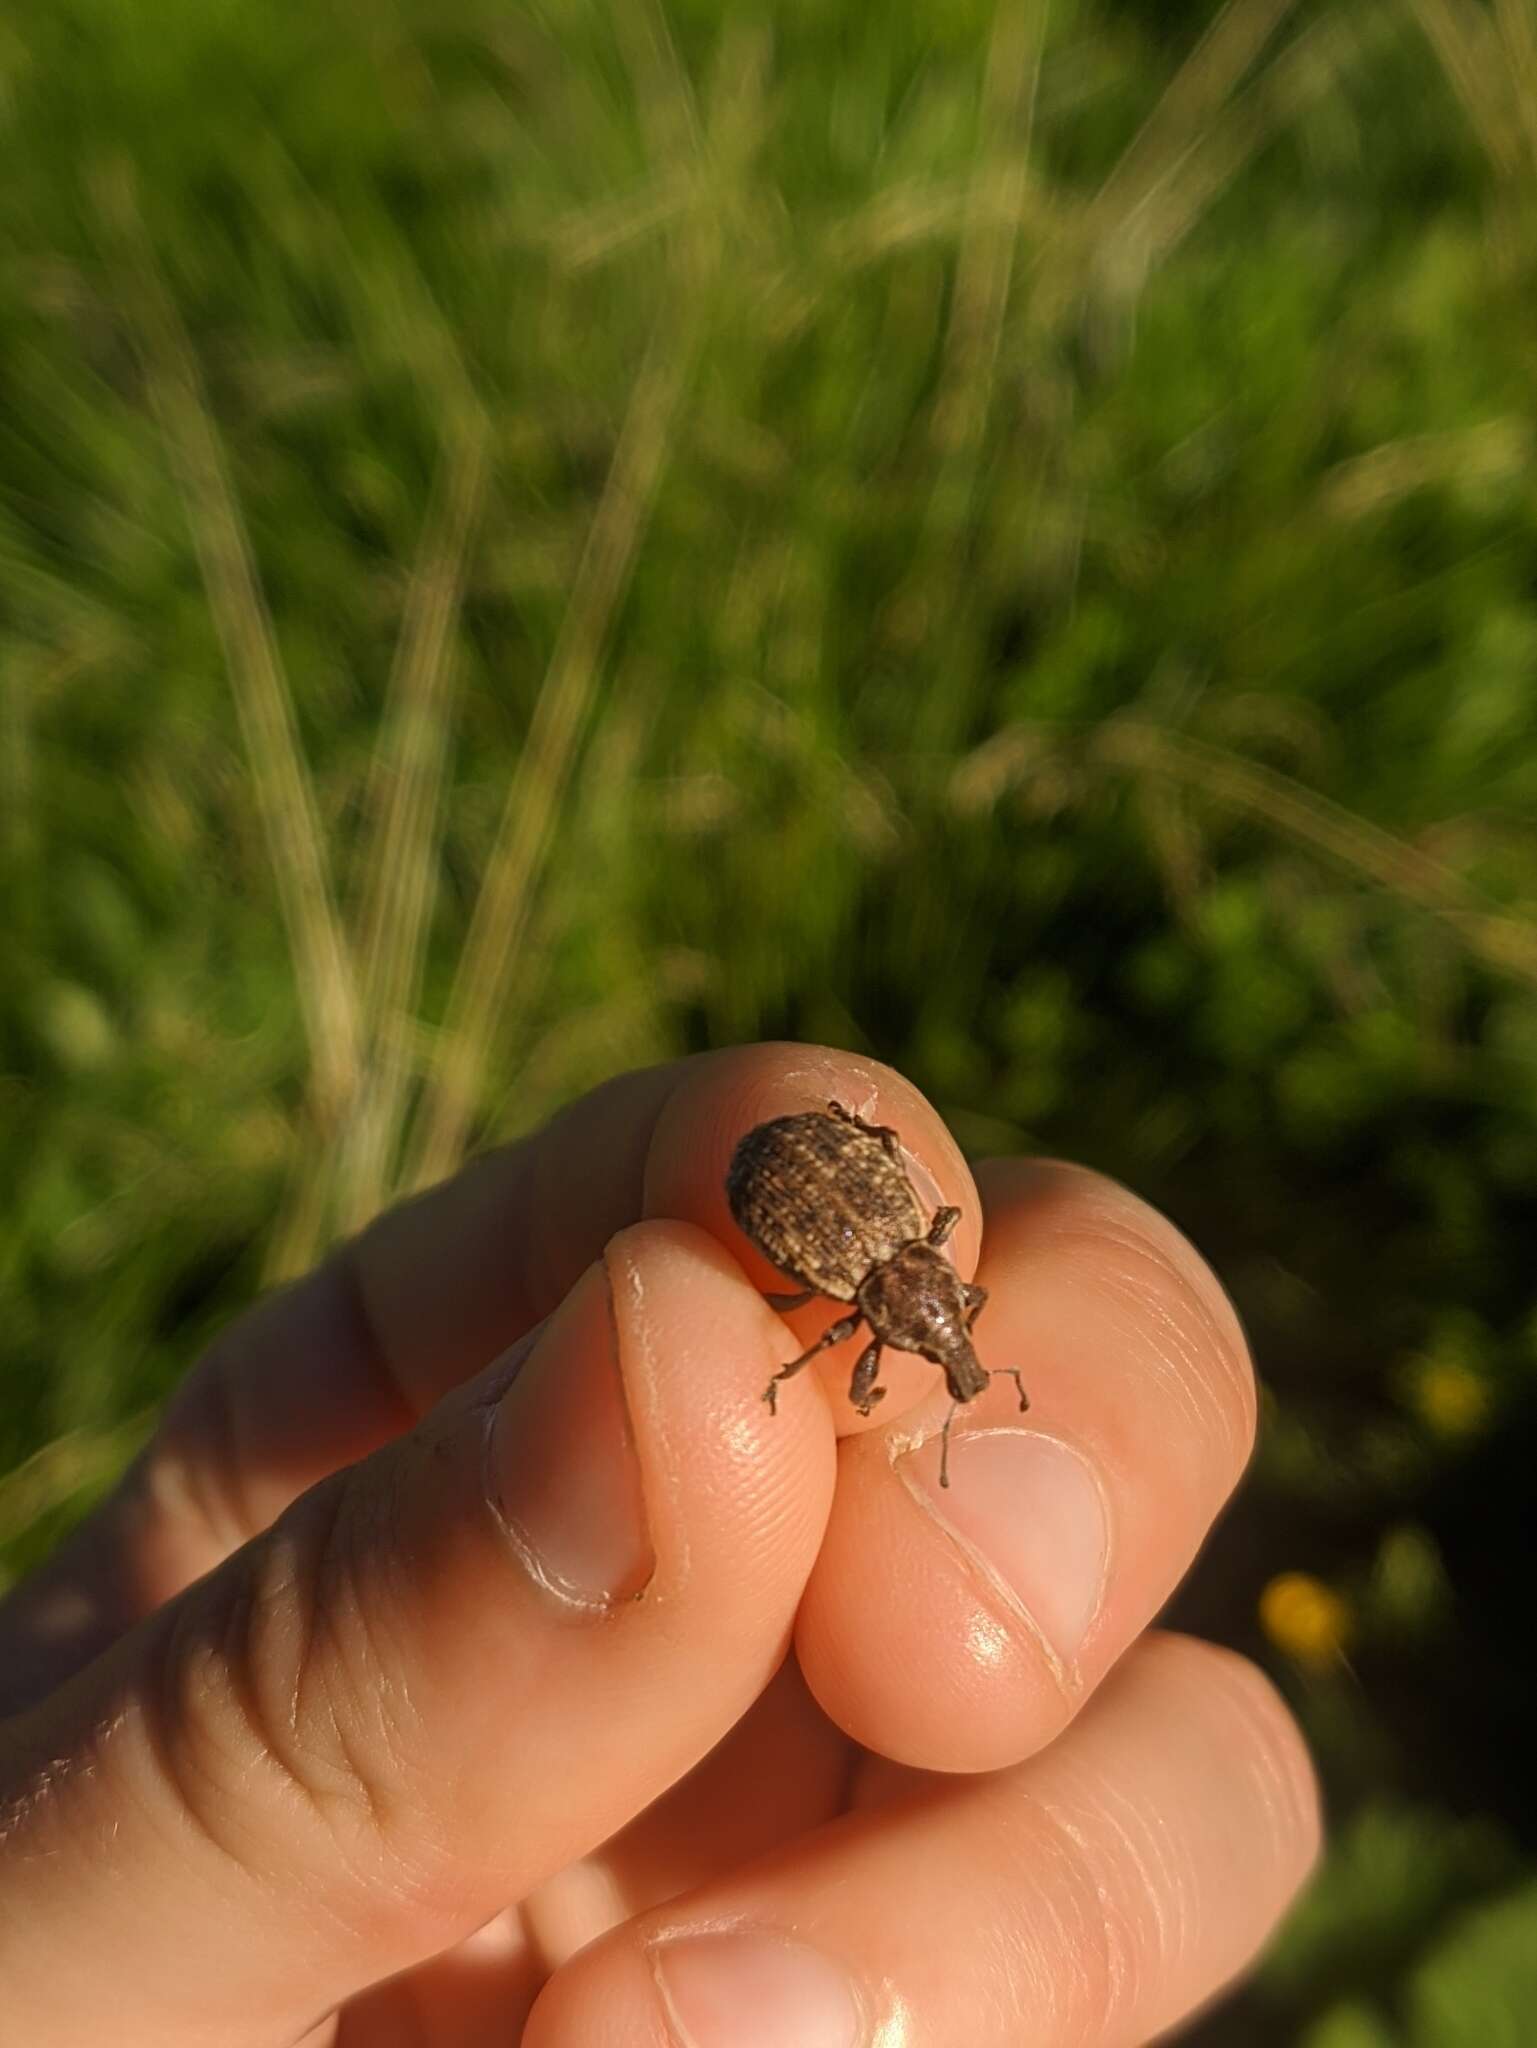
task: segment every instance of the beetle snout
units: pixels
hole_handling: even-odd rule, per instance
[[[946,1357],[938,1362],[942,1364],[949,1392],[953,1400],[966,1404],[979,1396],[990,1384],[990,1375],[980,1365],[968,1339],[960,1338]]]

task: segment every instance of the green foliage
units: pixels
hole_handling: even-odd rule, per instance
[[[1458,1821],[1436,1810],[1383,1801],[1337,1832],[1329,1859],[1266,1962],[1267,1982],[1279,1989],[1330,1982],[1345,1990],[1371,1981],[1386,1960],[1390,1965],[1413,1953],[1450,1903],[1508,1877],[1513,1859],[1511,1848],[1488,1823]]]
[[[1468,1914],[1413,1975],[1409,1998],[1413,2041],[1428,2048],[1520,2048],[1530,2034],[1532,2014],[1537,2011],[1537,1885],[1530,1884],[1508,1897]]]
[[[1501,1776],[1498,1737],[1531,1727],[1532,1667],[1508,1641],[1533,1428],[1532,1228],[1537,1219],[1537,595],[1533,93],[1519,10],[1444,0],[1263,9],[1132,4],[719,8],[396,0],[364,10],[24,0],[0,35],[0,861],[9,953],[0,988],[0,1138],[6,1162],[0,1556],[23,1570],[100,1484],[213,1325],[395,1191],[622,1067],[686,1048],[782,1032],[871,1048],[912,1074],[977,1151],[1038,1147],[1090,1159],[1162,1202],[1220,1266],[1256,1342],[1270,1419],[1254,1481],[1180,1613],[1270,1660],[1325,1765],[1340,1831],[1320,1887],[1266,1973],[1198,2038],[1348,2048],[1517,2040],[1504,2015],[1531,1998],[1531,1794]],[[1262,1592],[1282,1574],[1319,1587],[1306,1637],[1262,1632]]]

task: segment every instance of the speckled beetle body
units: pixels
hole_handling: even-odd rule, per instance
[[[906,1173],[896,1130],[867,1123],[835,1101],[825,1110],[772,1119],[746,1133],[733,1154],[725,1186],[735,1222],[770,1262],[801,1285],[798,1295],[767,1297],[778,1308],[797,1307],[817,1296],[852,1304],[854,1312],[835,1321],[806,1352],[780,1369],[763,1394],[772,1411],[777,1407],[778,1382],[794,1375],[823,1350],[850,1337],[864,1321],[873,1337],[855,1365],[849,1400],[867,1415],[886,1390],[874,1383],[885,1346],[925,1357],[943,1368],[953,1405],[943,1427],[940,1483],[948,1486],[948,1438],[956,1407],[977,1398],[993,1376],[977,1362],[969,1332],[988,1296],[982,1287],[963,1281],[941,1251],[961,1213],[941,1207],[925,1228],[922,1209]],[[1017,1371],[1005,1369],[1015,1379],[1022,1410],[1029,1406]]]

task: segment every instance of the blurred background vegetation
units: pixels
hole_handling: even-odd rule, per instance
[[[1537,1822],[1527,1506],[1537,1421],[1537,17],[1525,0],[892,0],[886,5],[324,0],[282,11],[211,0],[15,0],[0,27],[0,863],[3,880],[0,1561],[20,1572],[109,1481],[212,1326],[380,1204],[624,1066],[734,1039],[788,1034],[870,1049],[913,1076],[973,1150],[1059,1150],[1117,1173],[1171,1213],[1217,1263],[1251,1329],[1267,1392],[1265,1441],[1245,1496],[1175,1614],[1263,1659],[1299,1708],[1328,1780],[1334,1845],[1322,1879],[1259,1977],[1188,2038],[1329,2048],[1510,2048],[1537,2040]]]

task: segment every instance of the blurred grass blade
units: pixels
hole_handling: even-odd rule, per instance
[[[968,512],[987,467],[979,458],[992,408],[1015,264],[1027,203],[1030,136],[1047,20],[1048,0],[1023,0],[998,9],[987,54],[973,168],[960,230],[953,288],[929,430],[938,461],[924,516],[933,543],[943,550],[964,547]],[[930,691],[916,710],[915,745],[931,753],[949,748],[972,711],[964,692],[949,689]],[[966,570],[958,563],[950,584],[958,594],[967,588]]]
[[[121,160],[95,181],[98,209],[120,255],[118,286],[137,332],[147,384],[178,480],[213,619],[224,650],[282,910],[308,1042],[313,1098],[325,1129],[335,1128],[355,1094],[360,1074],[361,1039],[355,982],[336,912],[313,789],[300,748],[294,711],[246,531],[191,345],[162,276],[135,198],[131,167]]]
[[[680,57],[660,0],[633,0],[631,5],[615,11],[614,23],[635,92],[636,107],[649,152],[659,168],[701,165],[703,132],[693,90]]]
[[[1102,724],[1090,744],[1089,760],[1114,770],[1175,780],[1207,800],[1214,799],[1266,822],[1358,873],[1400,898],[1444,919],[1485,963],[1537,987],[1537,932],[1520,919],[1506,915],[1456,871],[1419,848],[1311,790],[1281,772],[1192,737],[1131,717],[1114,717]]]
[[[1464,428],[1401,437],[1338,463],[1323,476],[1319,496],[1320,508],[1336,519],[1352,520],[1376,515],[1417,491],[1436,484],[1452,487],[1515,485],[1532,467],[1534,447],[1533,424],[1518,414],[1507,414]]]
[[[279,1285],[309,1272],[329,1238],[335,1172],[332,1147],[319,1133],[302,1131],[293,1142],[290,1177],[279,1214],[266,1243],[262,1271],[264,1286]]]
[[[728,196],[702,175],[707,153],[698,107],[659,5],[647,3],[621,16],[625,47],[655,177],[664,178],[686,166],[692,175],[693,197],[676,231],[661,307],[637,377],[511,786],[464,946],[440,1036],[438,1059],[424,1098],[408,1185],[423,1185],[449,1172],[462,1155],[495,1035],[505,1026],[504,1002],[528,934],[535,892],[595,694],[607,636],[631,572],[666,462],[679,407],[692,375],[707,288],[717,263],[716,213]],[[756,45],[743,44],[743,63],[753,62]]]
[[[1178,70],[1096,195],[1092,210],[1112,232],[1148,201],[1198,144],[1206,129],[1294,5],[1294,0],[1229,0]]]
[[[1309,27],[1209,124],[1201,139],[1121,234],[1122,243],[1134,253],[1130,270],[1139,277],[1169,255],[1249,160],[1302,111],[1336,85],[1340,59],[1356,29],[1353,20],[1327,18]]]
[[[365,808],[373,828],[366,865],[368,891],[361,922],[363,1004],[370,1051],[367,1079],[339,1156],[336,1219],[344,1229],[363,1225],[387,1196],[410,1077],[409,1041],[418,1003],[437,872],[435,835],[452,721],[448,702],[467,553],[484,498],[488,469],[484,437],[470,430],[457,438],[436,484],[408,593],[402,634]]]
[[[1461,101],[1470,124],[1494,167],[1508,177],[1521,169],[1522,153],[1520,126],[1522,112],[1511,89],[1510,56],[1499,47],[1502,39],[1492,17],[1466,0],[1408,0],[1452,88]]]
[[[562,268],[575,272],[631,250],[634,244],[669,227],[686,207],[692,190],[691,181],[681,175],[574,211],[541,228],[539,238]]]
[[[1516,117],[1524,131],[1529,165],[1537,165],[1537,12],[1529,0],[1495,0],[1495,15],[1509,68]]]
[[[505,994],[527,933],[533,894],[595,692],[606,636],[629,575],[664,465],[676,412],[688,380],[692,351],[680,346],[665,315],[666,335],[656,333],[640,369],[605,486],[578,569],[563,622],[510,787],[496,841],[478,897],[442,1031],[437,1070],[426,1101],[422,1136],[408,1177],[411,1185],[423,1185],[449,1172],[461,1155]]]
[[[951,460],[946,468],[952,473],[981,440],[990,408],[1028,179],[1030,137],[1047,17],[1047,0],[1024,0],[1024,4],[999,7],[987,58],[976,162],[963,225],[933,421],[935,442]]]
[[[12,1470],[0,1476],[0,1547],[14,1542],[45,1515],[65,1506],[85,1490],[97,1488],[115,1479],[147,1436],[158,1409],[150,1406],[112,1425],[72,1430],[46,1444]]]

